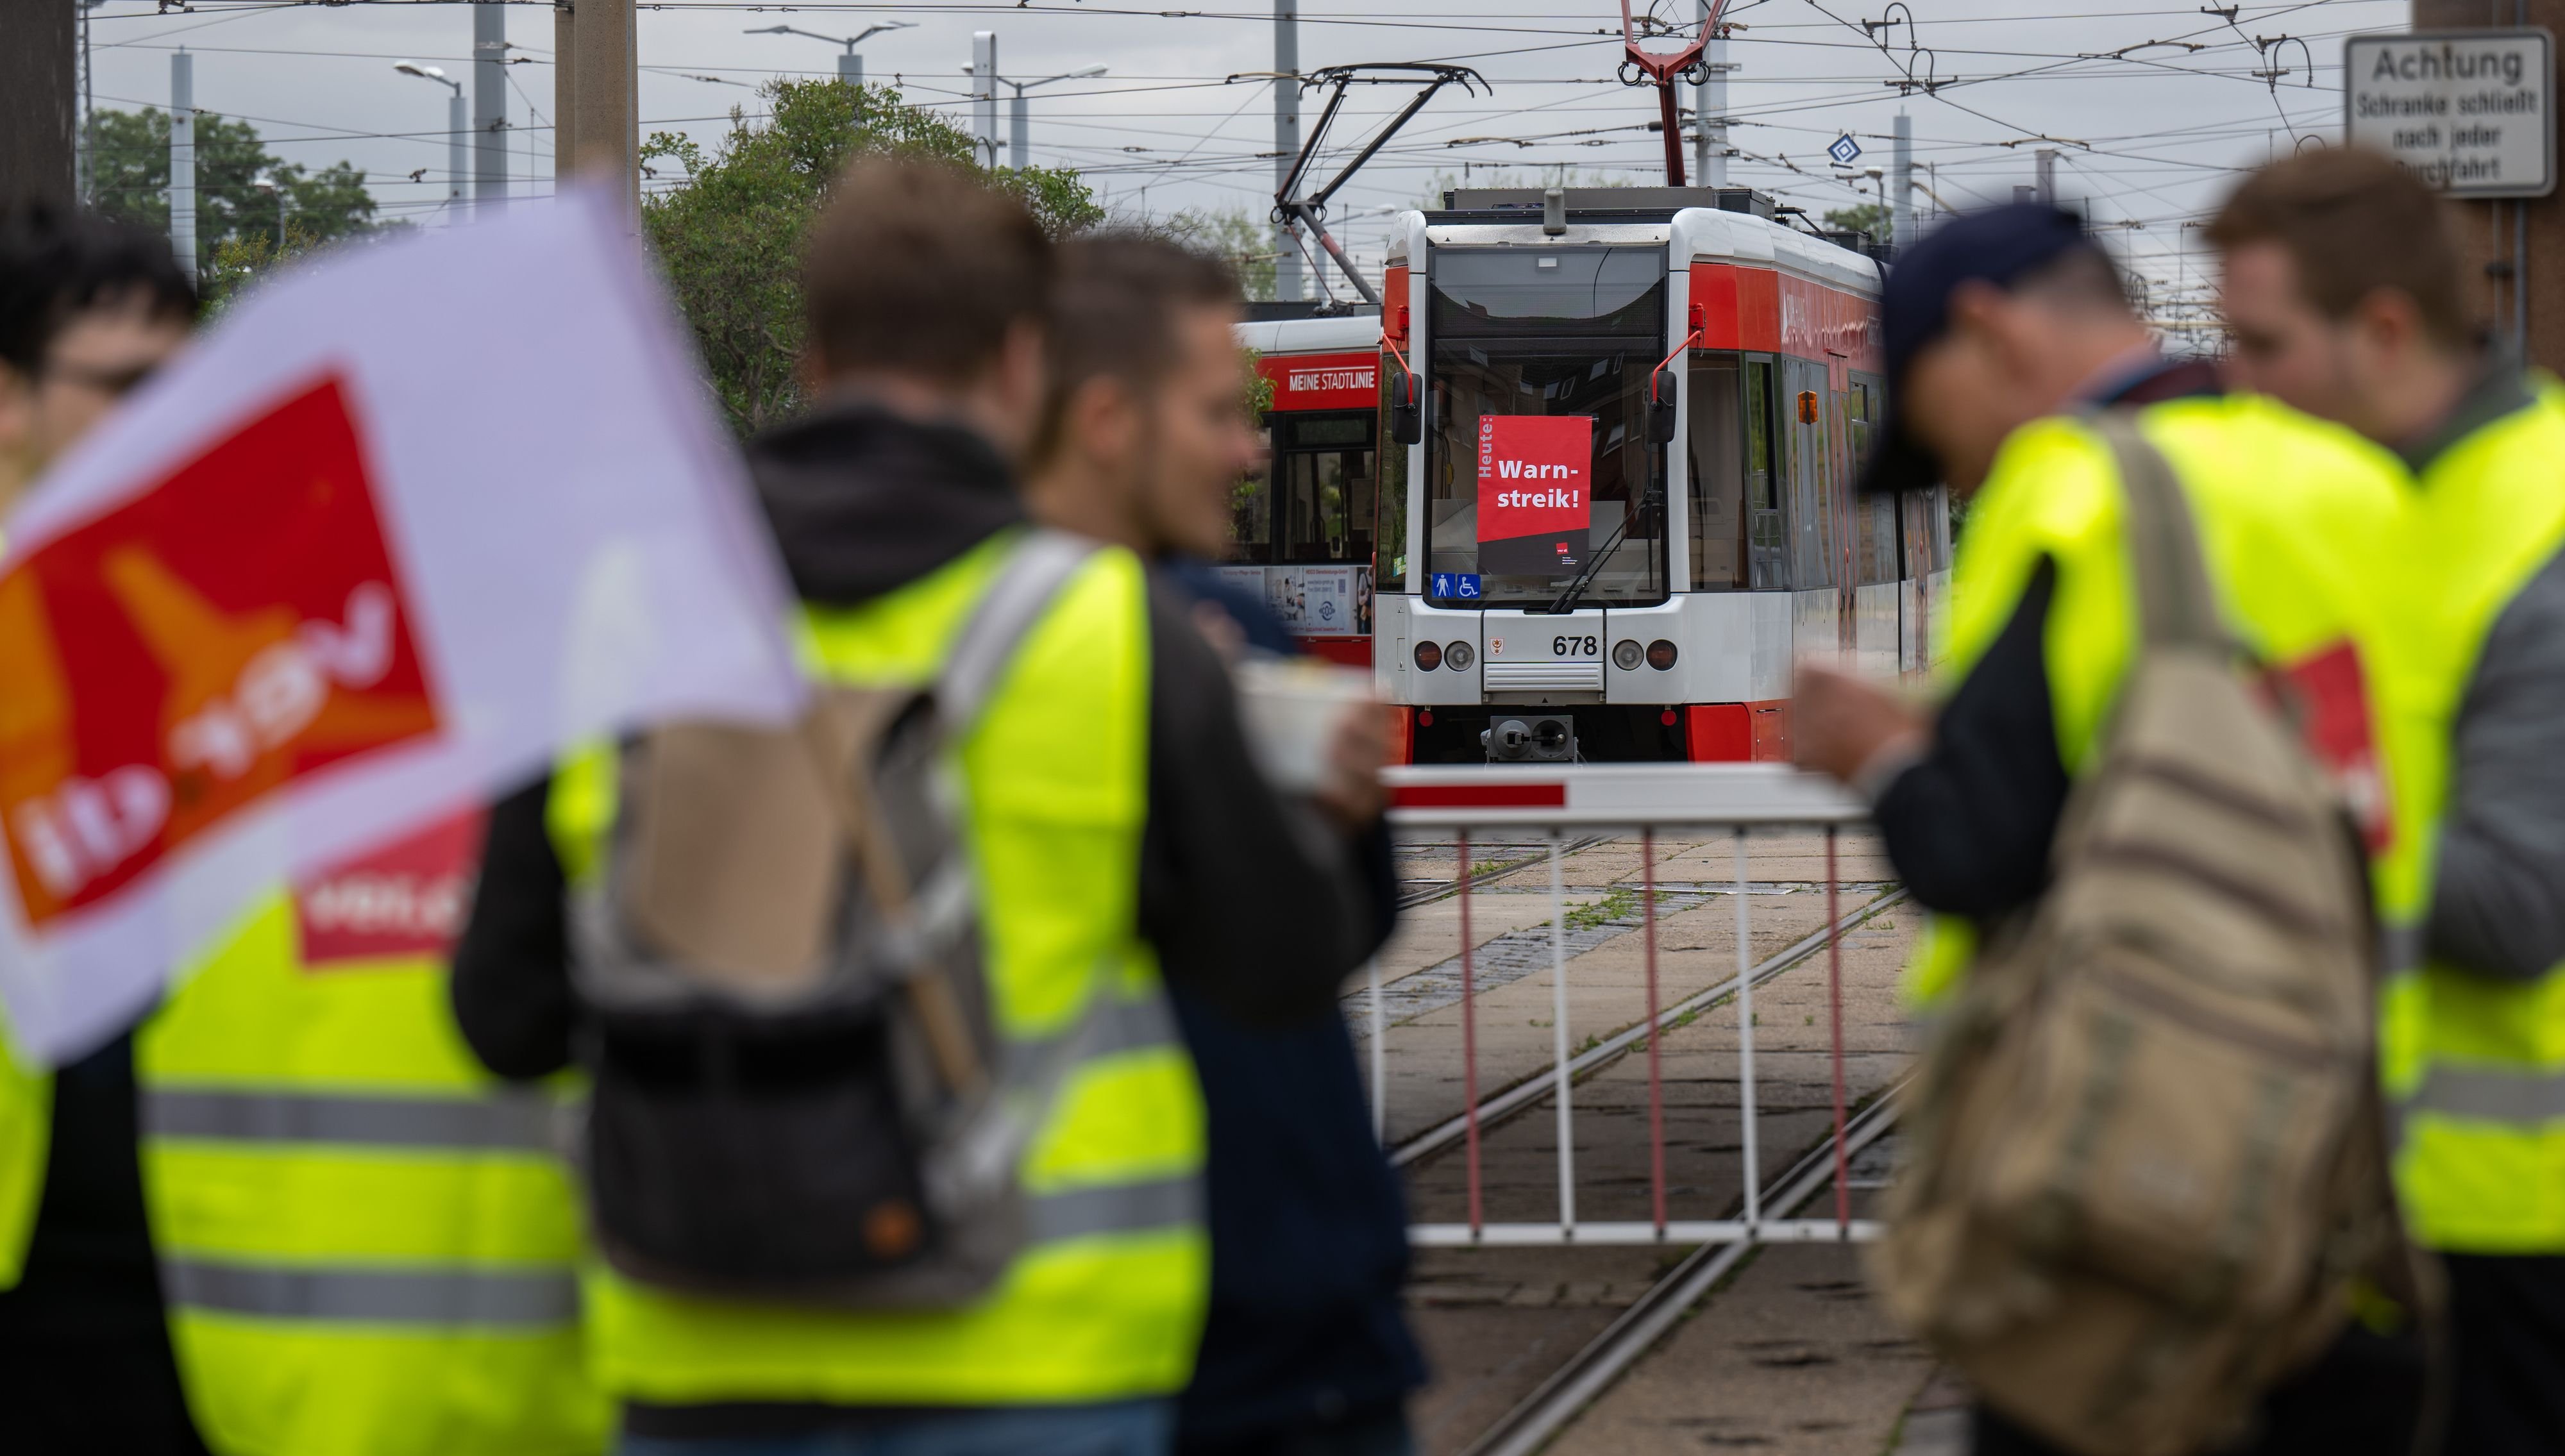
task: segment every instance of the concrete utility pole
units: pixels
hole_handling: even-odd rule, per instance
[[[1891,177],[1891,219],[1893,244],[1900,248],[1911,246],[1918,238],[1916,213],[1912,195],[1914,187],[1911,116],[1902,108],[1894,117]]]
[[[197,278],[196,193],[194,132],[195,118],[192,90],[192,57],[182,49],[172,55],[170,65],[171,89],[169,183],[170,242],[177,262],[191,280]]]
[[[576,54],[576,105],[561,112],[564,123],[575,127],[575,149],[564,153],[557,144],[556,173],[571,173],[614,180],[638,213],[637,36],[634,0],[575,0],[573,47],[562,54]]]
[[[999,151],[997,93],[1000,82],[997,57],[998,45],[996,32],[974,32],[971,68],[974,134],[981,151],[982,164],[992,169],[998,165]]]
[[[2059,152],[2053,148],[2040,148],[2035,151],[2035,196],[2040,205],[2054,207],[2058,204],[2055,183],[2055,165]]]
[[[492,0],[479,0],[473,6],[474,45],[473,50],[474,210],[477,215],[494,214],[504,207],[509,194],[505,6]]]
[[[68,205],[77,197],[75,150],[77,36],[71,6],[61,3],[19,3],[10,6],[0,47],[0,200],[37,199]]]
[[[393,68],[401,74],[434,82],[449,89],[448,109],[449,152],[445,206],[448,226],[460,226],[464,219],[466,135],[469,126],[463,85],[447,78],[441,68],[401,60]]]
[[[1728,41],[1723,37],[1709,37],[1704,49],[1705,80],[1695,88],[1695,163],[1693,169],[1697,186],[1722,187],[1728,184],[1729,133],[1727,124],[1728,77],[1733,68],[1728,59]],[[1700,21],[1707,26],[1711,10],[1711,0],[1698,0]]]
[[[1301,146],[1299,100],[1296,0],[1275,0],[1274,145],[1278,191],[1286,181]],[[1278,301],[1296,302],[1305,298],[1300,254],[1287,225],[1279,222],[1274,226],[1273,245],[1277,254],[1275,296]]]
[[[1010,144],[1011,166],[1016,170],[1025,170],[1030,164],[1029,129],[1029,109],[1026,95],[1031,89],[1064,80],[1097,78],[1107,74],[1107,67],[1095,66],[1078,71],[1037,81],[1004,83],[1013,89]]]
[[[551,174],[556,189],[571,174],[576,156],[577,84],[577,51],[574,7],[567,3],[557,3],[554,12],[554,87],[552,164]]]

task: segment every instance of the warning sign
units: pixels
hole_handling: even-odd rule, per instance
[[[282,783],[355,756],[431,733],[439,722],[411,638],[405,594],[382,533],[359,442],[336,379],[327,379],[245,425],[134,499],[40,547],[0,582],[0,679],[11,686],[0,712],[0,819],[29,925],[95,902]]]
[[[2543,197],[2554,191],[2556,135],[2551,39],[2544,29],[2518,30],[2436,31],[2354,36],[2345,41],[2346,131],[2349,142],[2383,151],[2427,182],[2457,197]]]
[[[1482,574],[1570,575],[1586,565],[1591,513],[1592,416],[1481,416],[1479,428],[1477,532]]]

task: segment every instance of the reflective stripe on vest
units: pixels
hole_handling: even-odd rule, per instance
[[[601,1376],[616,1393],[665,1404],[774,1399],[900,1405],[1076,1403],[1172,1393],[1188,1378],[1207,1286],[1207,1245],[1201,1221],[1203,1131],[1199,1092],[1148,950],[1135,937],[1139,841],[1146,810],[1148,652],[1144,577],[1135,557],[1110,549],[1089,560],[1030,636],[958,751],[993,1015],[1009,1059],[1036,1057],[1075,1036],[1081,1058],[1062,1079],[1021,1165],[1030,1223],[1028,1244],[988,1298],[963,1310],[871,1316],[684,1298],[596,1270],[588,1292]],[[809,609],[801,641],[814,675],[851,683],[925,686],[1014,543],[1002,536],[889,595],[853,609]],[[593,875],[613,822],[613,758],[600,748],[563,766],[547,815],[567,871]]]
[[[2222,612],[2239,639],[2263,662],[2286,667],[2349,642],[2358,651],[2371,702],[2371,720],[2398,820],[2406,819],[2398,760],[2411,750],[2383,708],[2382,680],[2394,671],[2381,630],[2378,580],[2408,502],[2395,458],[2349,432],[2252,395],[2168,401],[2140,411],[2141,429],[2171,462],[2191,504]],[[2059,417],[2032,422],[2008,436],[1970,507],[1953,571],[1944,693],[1955,690],[2008,624],[2041,557],[2056,564],[2042,651],[2060,759],[2071,775],[2088,767],[2138,646],[2138,631],[2116,467],[2100,438],[2074,419]],[[1937,916],[1909,965],[1908,994],[1926,1001],[1955,987],[1975,953],[1976,928],[1962,919]],[[2419,919],[2421,838],[2402,822],[2379,867],[2381,905],[2398,924]]]
[[[191,975],[135,1036],[145,1194],[182,1378],[200,1432],[224,1456],[591,1456],[607,1444],[611,1408],[587,1374],[580,1277],[583,1243],[574,1193],[556,1150],[557,1102],[551,1092],[503,1084],[479,1069],[451,1022],[442,963],[427,953],[310,964],[293,896],[276,895]]]
[[[2565,1254],[2565,965],[2524,983],[2435,961],[2394,979],[2382,1000],[2381,1057],[2400,1133],[2396,1167],[2411,1226],[2424,1244],[2455,1253]],[[2420,483],[2406,603],[2415,657],[2421,665],[2412,707],[2431,748],[2419,775],[2426,822],[2438,826],[2447,807],[2452,735],[2486,636],[2521,588],[2565,546],[2565,387],[2541,377],[2531,406],[2488,423],[2431,462]]]

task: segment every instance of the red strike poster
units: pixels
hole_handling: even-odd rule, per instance
[[[1594,416],[1481,416],[1479,429],[1477,528],[1480,572],[1488,574],[1570,576],[1587,565],[1591,504],[1590,477]]]

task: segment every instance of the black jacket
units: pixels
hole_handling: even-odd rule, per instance
[[[1426,1380],[1425,1362],[1405,1320],[1402,1297],[1409,1266],[1404,1198],[1398,1178],[1373,1134],[1364,1084],[1344,1018],[1333,1005],[1286,1027],[1250,1027],[1179,986],[1172,997],[1204,1090],[1209,1136],[1208,1181],[1212,1261],[1210,1306],[1196,1370],[1181,1402],[1178,1456],[1317,1448],[1339,1421],[1375,1416]],[[1262,601],[1230,587],[1207,565],[1178,561],[1163,566],[1164,577],[1196,600],[1214,604],[1237,621],[1252,648],[1290,655],[1300,648]],[[1386,939],[1395,922],[1396,872],[1385,827],[1362,845],[1378,907],[1373,938]]]
[[[1331,1012],[1340,981],[1376,944],[1377,898],[1352,846],[1307,808],[1274,793],[1251,756],[1225,665],[1194,629],[1183,596],[1153,581],[1149,603],[1148,809],[1139,865],[1138,925],[1170,984],[1256,1026],[1301,1026]],[[751,445],[752,475],[798,594],[816,605],[858,605],[920,579],[1024,517],[1009,469],[978,435],[958,427],[921,424],[865,407],[841,407],[781,427]],[[495,1072],[517,1078],[543,1076],[570,1064],[578,1011],[569,980],[563,873],[544,828],[545,783],[534,783],[494,808],[475,912],[456,952],[454,1007],[467,1042]],[[755,1434],[862,1423],[864,1413],[808,1406],[637,1407],[627,1415],[634,1432],[678,1437]]]

